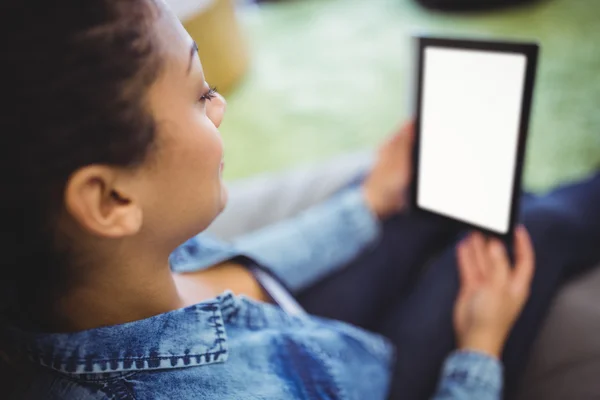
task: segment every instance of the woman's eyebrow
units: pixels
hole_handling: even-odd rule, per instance
[[[192,43],[190,51],[190,57],[188,66],[187,71],[187,75],[190,72],[193,60],[198,51],[198,47],[195,41],[192,41]]]

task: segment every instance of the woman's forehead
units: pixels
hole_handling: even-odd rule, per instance
[[[177,17],[167,5],[161,2],[161,15],[155,26],[155,34],[157,35],[167,61],[173,67],[180,69],[185,73],[189,69],[190,61],[192,54],[192,49],[196,47],[194,42]],[[195,53],[192,57],[196,57]]]

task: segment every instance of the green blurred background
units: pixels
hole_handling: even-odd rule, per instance
[[[295,0],[240,8],[240,14],[249,45],[252,63],[249,73],[228,97],[228,110],[222,129],[226,147],[226,179],[230,180],[325,159],[340,153],[372,148],[411,114],[413,51],[411,34],[423,32],[436,34],[536,40],[542,45],[526,161],[525,186],[533,190],[542,190],[561,181],[581,176],[600,164],[600,0],[546,0],[531,6],[487,13],[467,14],[445,14],[428,11],[409,0]]]

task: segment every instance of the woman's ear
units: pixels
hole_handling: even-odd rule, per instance
[[[143,213],[135,192],[135,185],[126,185],[127,179],[121,179],[123,172],[112,167],[94,165],[80,168],[70,178],[65,189],[65,205],[68,212],[72,217],[82,228],[95,235],[108,238],[116,238],[134,235],[141,229]]]

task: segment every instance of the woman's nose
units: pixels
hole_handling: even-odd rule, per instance
[[[224,113],[226,109],[226,102],[223,96],[217,93],[216,93],[214,98],[209,101],[207,106],[207,113],[208,117],[218,129],[223,119]]]

